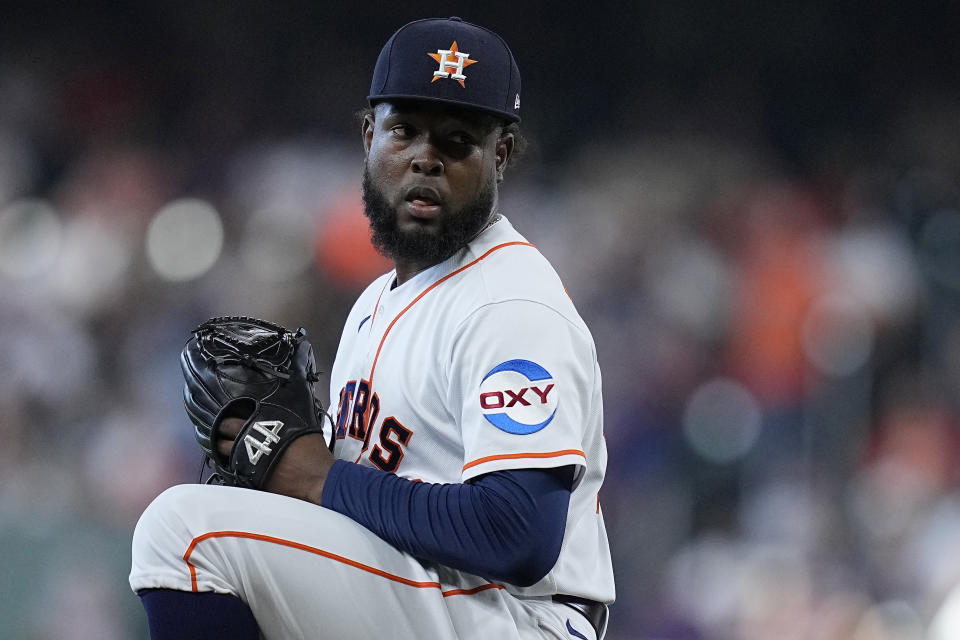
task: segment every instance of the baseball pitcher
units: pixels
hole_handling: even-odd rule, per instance
[[[181,354],[185,404],[199,444],[215,467],[214,483],[176,486],[162,493],[144,512],[134,534],[130,587],[141,596],[153,640],[226,638],[282,640],[328,638],[601,639],[616,592],[599,496],[606,468],[601,381],[593,340],[552,266],[501,212],[497,194],[511,158],[520,145],[521,74],[505,40],[483,27],[453,18],[419,20],[403,26],[388,39],[376,62],[361,130],[365,155],[363,197],[374,244],[395,266],[365,288],[347,317],[331,372],[330,407],[324,410],[316,400],[314,356],[305,332],[242,316],[210,319],[194,331]]]

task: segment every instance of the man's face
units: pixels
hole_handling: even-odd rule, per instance
[[[365,209],[373,230],[373,241],[378,250],[397,261],[425,268],[447,258],[479,232],[488,219],[496,203],[497,182],[512,148],[512,137],[500,137],[500,129],[490,118],[442,106],[412,103],[380,103],[364,121],[363,136],[366,152],[363,189]]]

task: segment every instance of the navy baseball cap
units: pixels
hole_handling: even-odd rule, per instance
[[[488,113],[515,122],[520,121],[520,75],[515,59],[505,41],[489,29],[464,21],[458,17],[441,19],[423,19],[406,24],[395,32],[381,50],[374,70],[368,101],[371,107],[381,100],[410,99],[451,104]]]

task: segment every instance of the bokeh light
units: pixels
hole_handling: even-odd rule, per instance
[[[834,376],[846,376],[854,373],[865,365],[873,349],[874,337],[874,329],[872,323],[863,306],[853,299],[846,299],[831,295],[817,300],[807,314],[801,329],[805,356],[823,373]]]
[[[172,202],[161,209],[150,222],[147,234],[147,255],[151,265],[158,275],[167,280],[184,281],[195,279],[207,272],[218,259],[223,245],[224,232],[220,216],[212,205],[203,200],[188,198]]]
[[[693,392],[687,403],[683,418],[684,433],[691,448],[703,458],[719,463],[727,463],[735,461],[747,454],[756,441],[760,431],[762,414],[756,399],[746,387],[733,379],[725,378],[716,378],[706,382]]]
[[[126,283],[127,272],[133,262],[133,247],[130,238],[107,221],[96,218],[78,218],[67,224],[64,231],[64,246],[57,266],[54,285],[57,298],[68,307],[84,315],[94,313],[120,292]]]
[[[24,199],[15,201],[0,209],[0,274],[13,279],[26,279],[43,274],[53,266],[61,249],[63,230],[63,225],[57,212],[48,202],[40,199]]]
[[[240,246],[240,256],[246,269],[256,278],[265,282],[281,282],[295,279],[301,275],[311,266],[313,257],[313,224],[304,216],[283,215],[274,209],[267,208],[257,212],[246,221]]]

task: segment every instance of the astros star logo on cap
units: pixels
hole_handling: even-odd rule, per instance
[[[457,42],[455,40],[448,50],[438,49],[436,53],[426,53],[439,63],[439,69],[433,73],[431,83],[443,78],[449,78],[457,80],[461,86],[465,88],[464,80],[467,78],[463,73],[465,67],[472,65],[479,61],[469,59],[469,53],[463,53],[459,51]]]

